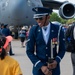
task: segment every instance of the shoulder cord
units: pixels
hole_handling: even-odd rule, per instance
[[[59,50],[59,41],[60,31],[62,26],[60,25],[58,32],[57,43],[57,54]]]

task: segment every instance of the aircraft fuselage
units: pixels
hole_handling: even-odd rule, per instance
[[[40,0],[1,0],[0,3],[0,22],[5,24],[14,25],[32,25],[36,23],[34,19],[33,18],[33,13],[32,8],[38,6],[43,6]]]

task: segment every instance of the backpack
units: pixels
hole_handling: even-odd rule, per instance
[[[67,52],[71,52],[74,51],[74,47],[73,44],[74,40],[73,35],[74,24],[68,28],[65,33],[65,40],[66,50]]]

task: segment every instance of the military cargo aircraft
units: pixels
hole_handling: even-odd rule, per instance
[[[12,25],[16,26],[14,25],[31,25],[35,23],[35,19],[34,21],[33,16],[32,8],[34,7],[43,6],[41,2],[41,0],[0,0],[0,22],[6,24],[8,24],[12,26]]]
[[[33,13],[32,8],[34,7],[38,7],[42,6],[49,7],[50,8],[59,10],[59,14],[62,18],[67,19],[73,18],[75,14],[75,8],[74,4],[71,3],[67,1],[61,2],[53,0],[0,0],[0,22],[6,24],[10,24],[8,25],[14,26],[19,25],[17,26],[26,25],[34,25],[36,23],[34,19],[33,18]]]

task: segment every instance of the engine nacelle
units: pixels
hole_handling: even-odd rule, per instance
[[[64,3],[60,6],[59,11],[59,15],[64,19],[70,19],[74,17],[75,15],[75,8],[74,4],[67,2],[65,3]]]

